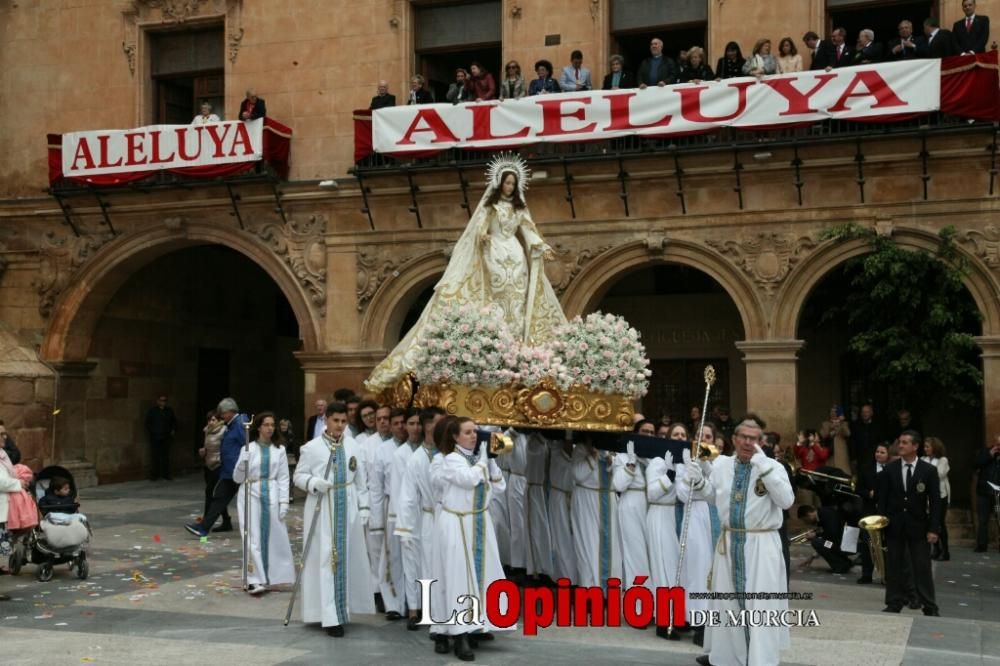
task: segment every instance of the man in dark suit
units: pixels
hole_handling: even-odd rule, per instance
[[[941,29],[938,20],[933,17],[928,17],[924,22],[924,35],[917,44],[918,57],[939,59],[948,56],[955,55],[955,47],[952,33],[945,29]]]
[[[874,41],[875,36],[873,31],[869,29],[862,29],[859,34],[856,50],[853,55],[852,64],[857,65],[881,62],[882,58],[882,46]]]
[[[833,45],[827,40],[821,40],[816,32],[810,31],[803,35],[803,41],[812,54],[812,58],[810,66],[810,70],[820,70],[827,69],[833,61],[834,54]]]
[[[169,455],[171,441],[176,432],[177,422],[174,412],[168,404],[167,395],[159,395],[155,404],[148,410],[145,420],[145,429],[150,442],[152,452],[151,459],[151,480],[156,480],[162,477],[167,480],[172,480]]]
[[[241,104],[239,116],[241,120],[255,120],[266,116],[266,107],[264,99],[257,96],[255,89],[247,89],[245,99]]]
[[[939,616],[935,597],[929,545],[937,542],[942,518],[938,472],[934,465],[918,459],[917,455],[923,443],[921,435],[915,431],[909,430],[900,435],[897,446],[900,457],[887,465],[878,479],[877,501],[880,514],[890,519],[884,535],[888,546],[886,607],[883,612],[898,613],[907,602],[907,595],[903,572],[904,561],[909,563],[917,596],[926,616]]]
[[[1000,487],[1000,434],[998,434],[990,448],[984,448],[980,450],[975,463],[977,470],[976,502],[978,518],[978,525],[975,552],[986,552],[988,547],[990,529],[991,523],[999,518],[996,514],[996,492],[990,484]]]
[[[954,23],[952,30],[956,51],[961,55],[985,52],[989,36],[989,17],[976,15],[976,0],[963,0],[962,7],[965,17]]]
[[[377,95],[372,98],[370,105],[370,109],[373,110],[396,106],[396,100],[394,95],[388,93],[388,85],[386,80],[379,80],[377,88]]]
[[[887,46],[888,51],[885,58],[890,61],[898,61],[914,59],[919,57],[917,50],[917,41],[913,36],[913,27],[911,22],[907,20],[902,20],[898,27],[898,33],[899,37],[890,41]]]
[[[862,517],[877,514],[877,498],[878,478],[889,461],[888,446],[882,443],[875,447],[874,460],[859,464],[857,476],[856,492],[862,499]],[[858,547],[862,563],[862,576],[857,580],[857,584],[869,584],[873,582],[872,577],[874,566],[870,551],[868,531],[861,530]]]
[[[677,79],[677,69],[673,60],[663,53],[663,42],[658,38],[652,38],[650,45],[650,56],[642,61],[636,76],[638,87],[643,89],[649,86],[660,86],[674,84]]]
[[[315,405],[316,412],[307,421],[303,436],[303,445],[322,435],[325,430],[325,414],[327,406],[327,401],[321,398],[316,400]]]
[[[853,50],[846,44],[846,38],[847,34],[845,28],[835,28],[831,34],[831,46],[830,61],[825,68],[828,71],[834,68],[846,67],[854,64]]]

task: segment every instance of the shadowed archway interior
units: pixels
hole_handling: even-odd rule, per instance
[[[206,413],[228,394],[236,398],[242,411],[249,414],[270,409],[280,417],[291,417],[294,430],[303,411],[303,373],[292,353],[301,348],[299,325],[288,301],[267,273],[244,255],[227,247],[207,245],[173,251],[148,263],[127,277],[99,314],[87,356],[97,363],[90,375],[85,400],[85,458],[96,465],[101,479],[138,477],[149,464],[142,418],[158,394],[167,394],[180,424],[171,450],[174,468],[198,467],[197,450]]]

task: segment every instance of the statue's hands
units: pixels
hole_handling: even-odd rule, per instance
[[[480,233],[479,240],[481,244],[485,244],[489,242],[491,238],[490,234],[487,232],[485,232],[481,234]]]
[[[546,260],[553,261],[556,259],[555,254],[552,248],[548,244],[543,244],[542,249],[542,255]]]

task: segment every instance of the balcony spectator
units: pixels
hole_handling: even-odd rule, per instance
[[[919,57],[917,50],[917,41],[913,36],[913,30],[912,23],[907,20],[902,20],[898,26],[898,38],[891,40],[888,44],[888,49],[887,60],[894,61],[898,61],[914,59]]]
[[[725,55],[719,59],[715,71],[717,79],[724,79],[742,76],[743,72],[743,68],[746,61],[742,54],[740,47],[735,41],[730,41],[725,48]]]
[[[919,57],[937,59],[947,57],[956,54],[953,35],[949,30],[940,28],[939,20],[933,17],[929,17],[924,20],[923,26],[924,30],[924,37],[917,41],[917,49]]]
[[[663,41],[658,38],[652,38],[650,45],[650,56],[641,63],[636,77],[639,84],[639,88],[643,89],[649,86],[662,86],[675,83],[677,79],[677,70],[674,62],[667,56],[663,54]]]
[[[624,69],[624,58],[620,55],[615,54],[611,56],[609,61],[611,70],[604,78],[602,86],[603,90],[631,89],[636,87],[636,83],[633,75]]]
[[[811,57],[810,70],[817,70],[827,69],[828,65],[833,61],[833,45],[830,41],[821,40],[816,32],[810,31],[803,36],[803,42],[811,50]]]
[[[500,100],[513,99],[519,99],[525,96],[527,92],[527,86],[522,75],[520,66],[517,61],[511,60],[505,67],[505,78],[502,83],[500,89]]]
[[[689,63],[689,49],[682,49],[678,52],[677,63],[677,69],[679,74],[681,69]]]
[[[446,94],[447,101],[456,104],[472,101],[472,92],[469,85],[470,74],[463,68],[457,68],[455,71],[455,82],[450,84],[449,89]]]
[[[703,81],[710,81],[714,80],[715,76],[712,70],[705,62],[705,56],[704,51],[700,46],[695,46],[686,51],[689,60],[680,69],[679,78],[679,82],[684,83],[700,83]]]
[[[588,91],[593,89],[590,69],[583,67],[583,53],[579,50],[574,50],[571,55],[571,64],[563,68],[561,74],[559,82],[561,88],[563,92],[567,92]]]
[[[394,95],[388,93],[388,83],[384,80],[379,80],[377,86],[377,94],[371,100],[369,109],[374,110],[383,108],[394,107],[397,103]]]
[[[803,71],[803,64],[802,57],[798,52],[793,40],[789,37],[785,37],[779,43],[779,53],[777,59],[777,72],[783,74]]]
[[[220,118],[212,112],[212,105],[206,101],[203,101],[200,106],[200,112],[193,119],[191,123],[193,125],[202,125],[220,122]]]
[[[954,23],[952,30],[956,51],[962,55],[981,53],[985,53],[989,35],[989,17],[976,15],[976,0],[963,0],[962,7],[965,17]]]
[[[528,96],[532,96],[541,94],[554,93],[560,92],[559,86],[556,80],[552,78],[553,68],[551,62],[544,60],[540,60],[535,63],[535,70],[538,78],[534,79],[529,86]]]
[[[853,54],[850,48],[845,42],[847,34],[845,28],[835,28],[831,35],[832,46],[831,61],[825,68],[828,72],[832,69],[853,65]]]
[[[412,77],[410,81],[411,89],[409,95],[408,105],[413,105],[430,104],[434,102],[433,96],[425,87],[425,78],[421,75],[417,74]]]
[[[771,55],[771,41],[765,38],[758,40],[755,44],[750,58],[746,60],[742,68],[743,75],[750,75],[760,77],[777,73],[777,63],[773,55]]]
[[[266,109],[265,100],[257,96],[255,89],[250,88],[246,90],[245,99],[242,103],[239,117],[242,120],[255,120],[266,116]]]
[[[496,84],[493,75],[489,72],[478,62],[473,62],[470,66],[470,70],[471,76],[469,80],[469,87],[473,97],[477,101],[483,101],[496,99]]]
[[[859,33],[855,51],[853,55],[853,65],[878,63],[882,61],[882,46],[874,41],[875,35],[871,29],[863,29]]]

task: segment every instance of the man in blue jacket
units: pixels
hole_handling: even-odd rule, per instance
[[[214,491],[212,501],[201,523],[186,524],[185,528],[192,534],[199,537],[207,536],[210,530],[214,532],[227,532],[233,529],[231,522],[226,520],[217,528],[213,530],[212,526],[237,494],[240,485],[233,481],[233,472],[240,455],[241,450],[245,445],[245,424],[250,421],[240,412],[234,398],[228,397],[219,402],[218,409],[225,423],[227,429],[221,442],[221,463],[219,479]]]

